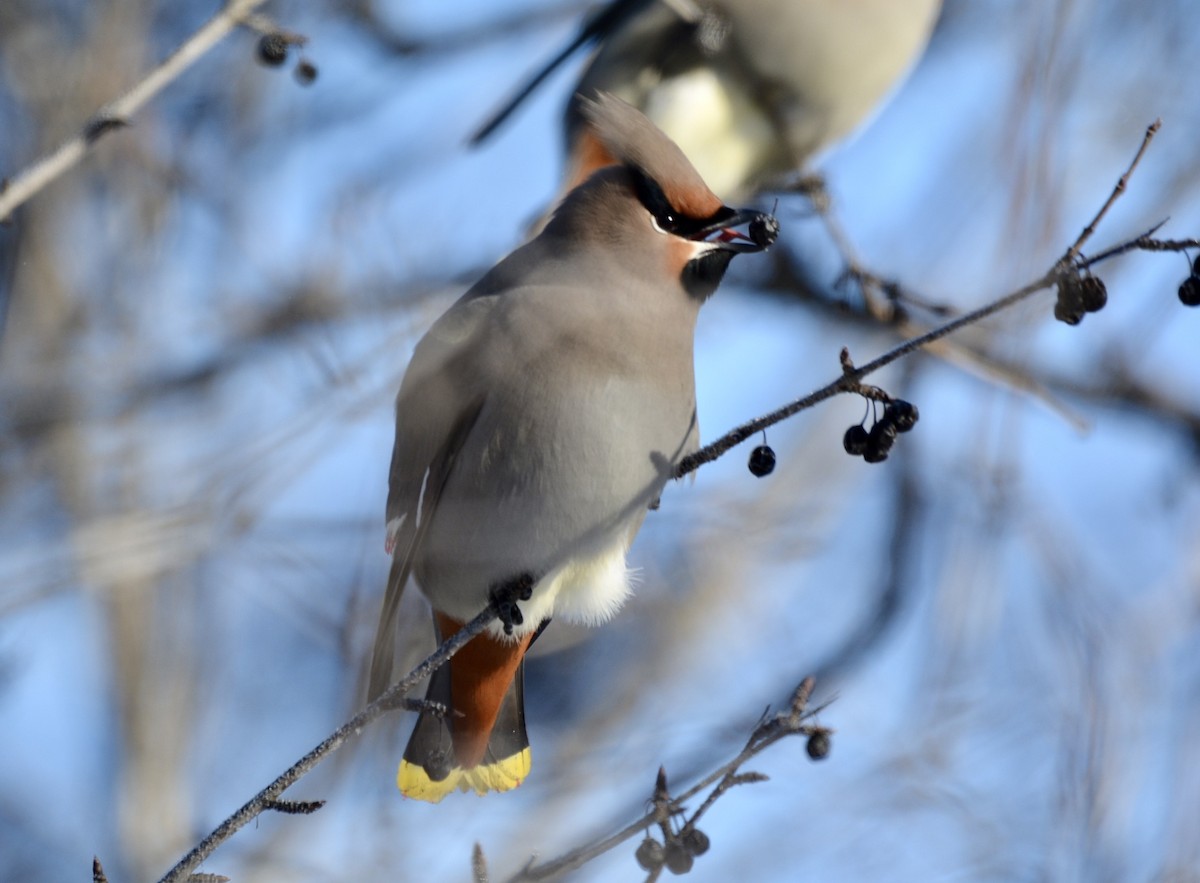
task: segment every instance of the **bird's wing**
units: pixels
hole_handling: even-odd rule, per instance
[[[472,371],[474,331],[487,304],[481,299],[460,302],[447,313],[418,345],[396,401],[396,434],[390,470],[387,509],[387,548],[393,559],[375,640],[368,686],[368,702],[378,697],[391,682],[398,612],[403,592],[457,456],[476,421],[486,399],[476,373]]]

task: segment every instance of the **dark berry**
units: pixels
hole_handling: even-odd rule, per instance
[[[648,872],[652,872],[661,868],[664,862],[664,852],[662,844],[650,837],[646,837],[638,847],[635,853],[635,857],[640,867]]]
[[[1082,308],[1087,312],[1098,312],[1107,304],[1108,296],[1105,284],[1100,278],[1089,275],[1082,278],[1080,295]]]
[[[897,433],[896,425],[885,414],[884,418],[877,421],[868,434],[868,441],[862,456],[867,463],[879,463],[887,459],[888,453],[894,444]]]
[[[671,873],[678,875],[686,874],[692,869],[694,862],[692,854],[679,841],[670,841],[665,848],[665,860],[666,866]]]
[[[1083,285],[1081,277],[1072,272],[1059,278],[1056,288],[1057,296],[1054,313],[1056,319],[1070,325],[1077,325],[1082,319],[1085,311],[1083,306],[1082,291]]]
[[[757,477],[765,477],[773,472],[776,464],[776,456],[772,448],[766,445],[760,445],[753,449],[749,458],[748,467],[751,473]]]
[[[259,40],[257,46],[257,55],[260,62],[265,65],[275,67],[280,66],[286,61],[289,47],[288,41],[281,33],[270,33],[262,36]]]
[[[708,851],[710,847],[710,841],[707,835],[701,831],[693,828],[686,831],[682,837],[682,841],[685,848],[694,856],[698,856],[702,855]]]
[[[919,418],[919,413],[917,407],[906,401],[897,399],[888,403],[885,409],[884,418],[895,426],[897,432],[902,433],[910,431],[915,425]]]
[[[885,412],[884,416],[873,425],[868,435],[868,446],[881,447],[886,451],[892,447],[894,443],[899,430],[894,421]]]
[[[293,72],[293,76],[298,83],[303,86],[311,85],[317,79],[318,73],[318,69],[313,63],[307,60],[301,60],[296,66]]]
[[[1056,285],[1057,297],[1059,301],[1072,305],[1078,304],[1081,298],[1082,278],[1076,271],[1072,271],[1059,277]]]
[[[1178,289],[1178,296],[1180,300],[1185,306],[1192,307],[1200,306],[1200,275],[1193,275],[1185,279]]]
[[[843,445],[846,452],[852,456],[861,456],[867,447],[869,434],[865,427],[859,424],[855,424],[848,428],[844,434]]]
[[[1197,255],[1192,264],[1192,275],[1196,276],[1200,276],[1200,255]]]
[[[748,233],[752,241],[760,247],[765,249],[775,242],[780,230],[779,222],[773,215],[765,214],[759,214],[749,225]]]
[[[828,733],[822,730],[818,730],[810,735],[806,743],[806,751],[811,760],[815,761],[824,759],[828,756],[831,745]]]
[[[1083,320],[1084,312],[1082,305],[1072,306],[1066,305],[1061,299],[1055,304],[1054,313],[1055,319],[1066,324],[1073,326],[1077,325]]]

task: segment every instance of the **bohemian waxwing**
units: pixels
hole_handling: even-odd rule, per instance
[[[394,557],[374,648],[369,693],[378,697],[391,678],[400,597],[410,574],[432,606],[436,637],[444,641],[498,598],[505,614],[433,675],[426,696],[451,708],[450,716],[420,715],[400,765],[397,785],[406,796],[436,802],[453,790],[507,790],[521,783],[531,766],[523,713],[522,665],[528,645],[553,616],[592,625],[613,617],[630,592],[625,552],[680,461],[699,446],[692,357],[697,314],[737,253],[761,251],[773,241],[777,225],[768,214],[728,208],[713,194],[677,146],[633,107],[605,93],[580,104],[580,113],[618,164],[598,172],[566,196],[540,234],[502,260],[438,319],[417,346],[396,400],[396,434],[389,478],[386,545]],[[753,240],[733,228],[750,223]]]
[[[600,45],[578,83],[566,114],[568,161],[565,190],[613,159],[592,135],[583,115],[584,99],[598,90],[610,91],[639,108],[678,143],[713,190],[727,200],[744,199],[799,174],[814,155],[851,133],[873,112],[922,53],[936,21],[942,0],[615,0],[588,21],[570,49],[598,39]],[[490,132],[544,76],[543,72],[479,132],[476,140]],[[550,66],[555,66],[570,53],[564,51]]]

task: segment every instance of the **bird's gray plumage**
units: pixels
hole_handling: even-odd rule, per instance
[[[627,590],[624,556],[630,542],[680,460],[698,447],[693,360],[694,326],[702,303],[684,268],[709,254],[756,250],[723,238],[705,242],[704,216],[693,220],[690,238],[665,231],[642,200],[647,186],[709,211],[716,218],[742,219],[713,196],[675,146],[630,106],[604,95],[587,110],[602,137],[629,164],[604,169],[567,196],[541,234],[503,259],[441,317],[418,344],[396,400],[396,437],[390,473],[387,517],[394,558],[372,662],[371,696],[380,693],[389,680],[399,598],[410,575],[436,610],[463,623],[487,606],[490,588],[528,573],[537,583],[514,635],[528,634],[554,613],[583,621],[603,621],[619,607]],[[729,260],[716,261],[712,287]]]

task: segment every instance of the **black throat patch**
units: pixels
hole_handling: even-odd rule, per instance
[[[681,281],[689,296],[703,303],[713,294],[719,285],[735,253],[721,248],[712,248],[688,262],[684,267],[681,277]]]

